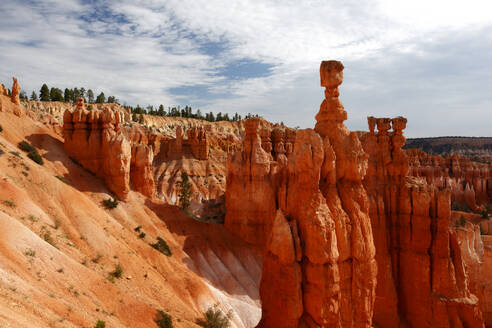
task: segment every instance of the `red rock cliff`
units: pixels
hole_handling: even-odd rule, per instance
[[[323,62],[320,69],[322,86],[326,88],[324,100],[317,116],[317,123],[315,129],[282,132],[275,129],[270,133],[262,130],[261,139],[258,130],[258,120],[250,119],[245,122],[246,135],[243,144],[243,151],[235,154],[229,159],[226,198],[226,227],[248,241],[265,246],[265,256],[260,289],[262,304],[262,319],[257,327],[371,327],[376,283],[376,271],[375,252],[369,216],[369,202],[362,182],[367,166],[367,159],[357,136],[343,125],[346,115],[338,96],[338,88],[343,78],[343,66],[339,61]]]
[[[130,179],[135,189],[150,197],[154,195],[154,187],[152,167],[153,152],[147,145],[133,144],[132,152],[132,144],[122,132],[120,124],[122,120],[122,113],[106,108],[102,110],[86,110],[83,99],[79,97],[76,108],[73,113],[67,110],[64,114],[64,129],[65,149],[70,156],[86,169],[100,177],[104,178],[108,187],[120,200],[126,200],[130,189]]]
[[[381,327],[484,327],[477,296],[470,291],[470,283],[455,232],[450,229],[451,199],[449,190],[430,185],[424,179],[407,176],[409,164],[407,155],[401,148],[405,141],[402,132],[406,125],[406,119],[399,117],[393,119],[368,117],[370,133],[363,134],[360,138],[369,157],[369,169],[364,181],[370,200],[370,214],[375,241],[378,272],[374,318],[374,323]],[[379,132],[373,132],[376,124]],[[393,131],[389,132],[392,124]]]
[[[489,203],[492,196],[492,165],[473,161],[469,158],[465,158],[455,155],[444,157],[436,155],[431,155],[417,149],[408,149],[409,160],[410,166],[409,175],[420,177],[424,177],[428,183],[440,187],[449,187],[451,194],[451,199],[453,203],[467,204],[473,210],[477,210],[481,204],[485,204]]]

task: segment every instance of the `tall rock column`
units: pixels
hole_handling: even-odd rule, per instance
[[[133,189],[140,192],[144,195],[152,199],[155,197],[155,188],[153,168],[152,164],[154,157],[152,147],[143,144],[139,144],[132,148],[131,164],[131,168],[130,172],[131,176],[131,182]]]
[[[258,129],[260,122],[258,118],[251,118],[243,121],[245,132],[242,152],[237,152],[229,156],[227,164],[228,170],[225,200],[227,210],[225,220],[225,227],[249,243],[264,246],[268,238],[276,211],[275,193],[270,173],[271,155],[263,150]]]
[[[323,61],[320,68],[321,86],[325,87],[325,97],[316,116],[317,123],[314,130],[322,137],[325,154],[331,154],[325,157],[326,164],[322,171],[320,185],[323,195],[334,218],[336,235],[338,243],[341,298],[340,310],[342,327],[368,327],[372,326],[373,307],[375,295],[377,267],[375,259],[375,250],[369,214],[369,202],[362,182],[367,170],[367,157],[357,136],[354,132],[349,131],[343,123],[347,118],[347,114],[339,98],[339,86],[343,80],[343,64],[337,61]],[[334,159],[335,165],[331,164]]]
[[[406,141],[402,132],[407,122],[404,117],[391,118],[368,118],[370,133],[361,134],[361,139],[370,158],[368,174],[364,180],[365,187],[369,195],[371,221],[375,239],[378,268],[378,282],[374,315],[374,323],[383,328],[402,327],[483,327],[482,320],[477,297],[470,292],[463,260],[454,235],[450,230],[450,190],[436,188],[423,179],[408,177],[409,163],[407,155],[401,148]],[[374,136],[374,121],[378,122],[378,137]],[[388,132],[390,122],[393,127],[393,132]]]
[[[317,116],[316,128],[287,133],[281,128],[272,130],[274,158],[263,149],[258,132],[259,120],[253,119],[244,120],[245,134],[242,150],[229,158],[226,197],[226,215],[225,224],[227,228],[249,242],[263,246],[265,253],[260,290],[262,305],[262,319],[257,327],[308,327],[371,328],[376,284],[376,271],[375,252],[369,216],[369,203],[362,182],[367,166],[367,158],[356,135],[348,130],[343,123],[347,116],[338,98],[338,86],[342,81],[343,66],[339,61],[322,62],[320,69],[322,85],[326,87],[326,97]],[[263,133],[264,147],[270,150],[267,133]],[[289,147],[287,153],[283,141],[288,140]]]
[[[19,105],[20,105],[20,98],[19,96],[20,92],[20,88],[17,78],[13,77],[13,82],[11,94],[11,100],[14,104]]]

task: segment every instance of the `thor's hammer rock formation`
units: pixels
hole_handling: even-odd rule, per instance
[[[268,152],[272,147],[267,133],[262,132],[264,147],[259,134],[257,119],[245,120],[246,135],[243,144],[243,150],[233,155],[229,161],[226,201],[227,214],[225,224],[228,229],[252,243],[263,245],[265,256],[260,291],[262,303],[262,319],[257,327],[371,327],[375,295],[377,267],[375,260],[375,251],[369,215],[369,202],[362,182],[367,168],[367,158],[355,133],[348,130],[343,123],[347,116],[338,96],[338,87],[343,81],[343,65],[335,60],[321,63],[321,85],[325,87],[325,99],[316,118],[317,122],[315,129],[298,130],[295,136],[288,132],[290,146],[286,147],[278,141],[280,132],[273,132],[275,158]]]

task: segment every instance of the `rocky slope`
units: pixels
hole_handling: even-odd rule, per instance
[[[237,239],[221,226],[195,221],[174,206],[157,199],[152,199],[130,189],[126,200],[110,211],[101,204],[111,194],[104,181],[70,159],[60,136],[40,122],[29,118],[33,114],[2,95],[0,99],[0,124],[3,129],[0,133],[0,260],[0,327],[93,327],[97,320],[104,320],[109,327],[155,327],[156,310],[161,310],[172,315],[174,327],[198,327],[195,323],[205,310],[217,302],[225,312],[232,308],[233,327],[252,327],[260,320],[259,295],[259,282],[262,264],[262,253]],[[38,165],[16,147],[22,139],[31,143],[39,150],[45,165]],[[173,255],[169,257],[155,250],[150,244],[155,244],[158,236],[166,241]],[[111,277],[118,264],[123,268],[121,278]]]

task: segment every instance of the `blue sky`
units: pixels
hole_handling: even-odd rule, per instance
[[[339,1],[324,0],[284,1],[153,0],[141,1],[18,0],[0,2],[0,81],[10,87],[12,76],[17,76],[23,89],[29,94],[46,82],[50,87],[84,87],[114,95],[123,102],[134,105],[189,105],[200,108],[202,112],[257,113],[272,121],[305,128],[314,126],[314,117],[323,98],[323,91],[319,85],[319,64],[321,60],[338,59],[345,64],[345,80],[341,87],[341,98],[349,115],[348,128],[367,130],[366,116],[406,116],[409,120],[406,135],[410,137],[447,135],[492,136],[492,63],[492,8],[488,1],[397,0]]]

